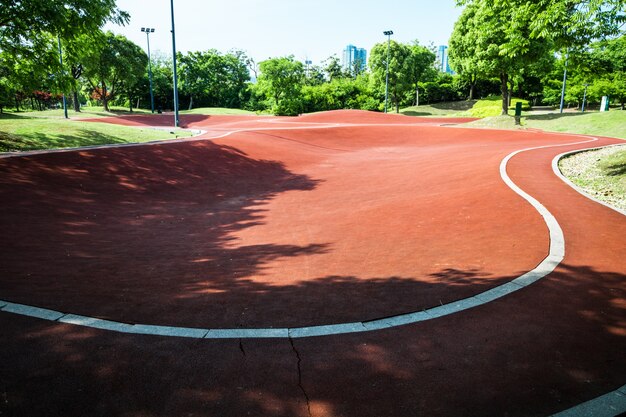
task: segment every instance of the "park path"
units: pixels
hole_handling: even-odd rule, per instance
[[[506,282],[535,267],[546,255],[550,242],[542,216],[503,183],[498,170],[501,159],[517,150],[549,145],[565,145],[521,152],[510,159],[506,171],[517,185],[538,200],[554,215],[565,235],[565,258],[552,274],[525,288],[493,302],[437,319],[372,332],[305,338],[204,340],[115,333],[0,313],[3,346],[0,350],[0,388],[7,400],[1,406],[11,413],[82,415],[265,415],[272,416],[441,415],[547,415],[623,386],[625,371],[625,216],[584,198],[555,176],[550,165],[555,155],[590,144],[566,145],[590,138],[529,132],[505,132],[433,126],[432,119],[418,126],[413,119],[343,112],[279,120],[270,131],[265,120],[191,120],[216,139],[70,152],[1,160],[2,228],[8,231],[2,241],[0,299],[122,322],[212,328],[288,327],[373,319],[416,311],[472,296]],[[603,137],[593,147],[618,142]],[[211,129],[237,132],[228,135],[211,133]]]

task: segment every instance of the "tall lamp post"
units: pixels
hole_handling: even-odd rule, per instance
[[[179,120],[178,99],[177,76],[176,52],[175,37],[174,11],[174,5],[173,0],[170,0],[171,8],[171,22],[172,30],[171,28],[172,37],[173,59],[173,79],[174,87],[173,85],[174,93],[174,102],[175,122],[175,126],[179,128]]]
[[[386,74],[385,95],[385,107],[384,112],[387,113],[388,103],[388,94],[389,72],[389,64],[390,42],[390,38],[392,34],[393,36],[393,31],[391,30],[387,30],[389,31],[384,31],[383,34],[388,37],[387,51],[386,68]]]
[[[149,34],[154,32],[156,30],[153,28],[143,27],[142,26],[141,31],[146,33],[147,41],[147,47],[149,63],[149,86],[150,90],[151,108],[151,112],[154,113],[154,103],[153,86],[151,66],[151,58],[150,49]]]
[[[582,106],[582,112],[585,112],[585,106],[586,98],[587,88],[589,84],[587,83],[585,83],[584,86],[584,92]]]
[[[60,36],[58,36],[58,41],[59,59],[61,70],[61,71],[62,76],[64,72],[63,67],[62,51],[61,44]],[[68,120],[67,103],[65,94],[63,91],[62,97],[64,113],[64,118]]]

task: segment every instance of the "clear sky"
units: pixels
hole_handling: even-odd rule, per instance
[[[317,64],[335,53],[340,59],[342,51],[349,43],[370,50],[375,43],[385,41],[384,30],[394,30],[393,40],[408,42],[417,39],[423,46],[432,43],[436,45],[447,44],[455,22],[462,9],[455,7],[455,0],[217,0],[174,0],[174,7],[177,51],[182,52],[216,49],[223,52],[233,49],[241,49],[258,61],[273,57],[292,55],[302,61],[307,58]],[[125,27],[107,25],[104,29],[123,34],[146,50],[146,35],[139,30],[145,26],[155,28],[155,33],[150,35],[150,46],[153,53],[171,54],[172,48],[170,8],[170,0],[117,0],[118,7],[130,13],[132,21]]]

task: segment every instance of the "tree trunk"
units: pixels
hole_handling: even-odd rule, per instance
[[[78,93],[75,89],[72,94],[73,94],[73,103],[74,111],[76,112],[80,112],[80,104],[78,96]]]
[[[474,99],[475,86],[475,82],[471,82],[470,85],[470,89],[469,96],[468,100],[470,101]]]
[[[419,88],[416,84],[416,107],[419,107]]]
[[[193,104],[193,96],[190,96],[190,100],[188,110],[192,110]]]
[[[508,74],[504,73],[500,73],[501,86],[502,106],[502,110],[501,115],[508,115]]]
[[[105,112],[109,112],[106,84],[103,81],[102,85],[101,96],[103,104],[103,107]]]
[[[16,111],[18,112],[20,111],[18,97],[17,99],[17,95],[15,95],[15,97]]]

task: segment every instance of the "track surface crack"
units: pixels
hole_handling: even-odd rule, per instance
[[[312,417],[311,409],[310,404],[310,399],[306,391],[303,386],[302,381],[301,361],[302,361],[300,354],[296,348],[292,337],[289,337],[289,341],[291,345],[292,349],[296,356],[297,360],[298,385],[305,398],[309,417]]]

